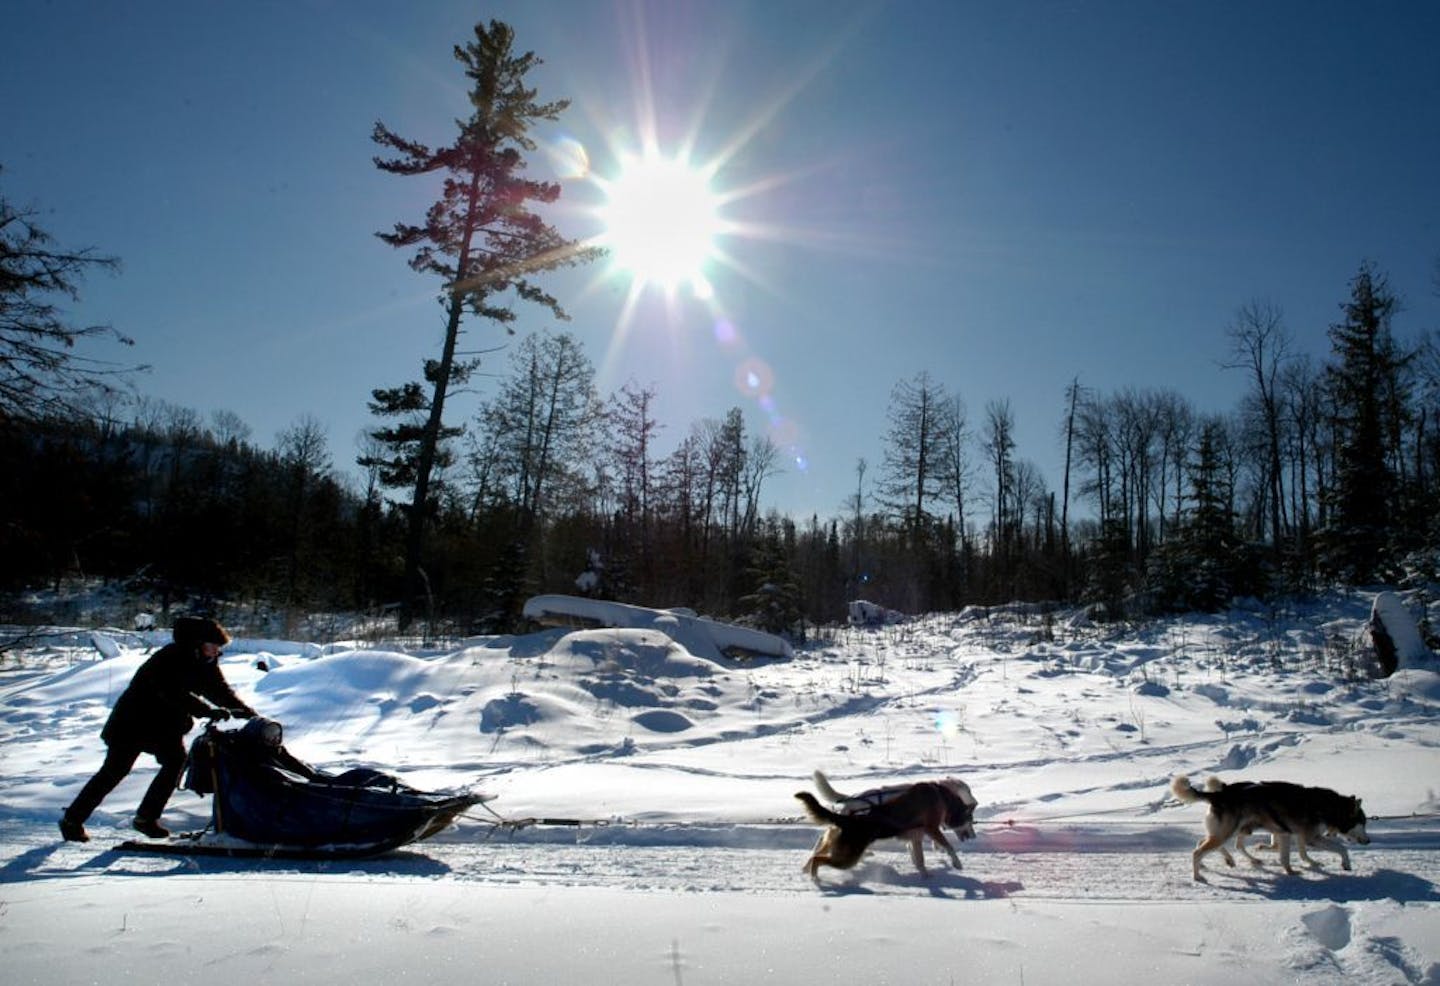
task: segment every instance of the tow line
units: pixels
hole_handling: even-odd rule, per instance
[[[607,818],[531,817],[511,818],[501,815],[486,802],[480,805],[491,817],[467,813],[457,816],[489,827],[491,831],[487,839],[499,831],[515,832],[539,826],[582,828],[586,827],[601,828],[621,827],[635,829],[639,828],[734,827],[815,824],[809,820],[798,816],[762,820],[729,820],[664,822],[629,820],[617,817]]]

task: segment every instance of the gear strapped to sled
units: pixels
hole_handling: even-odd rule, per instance
[[[281,724],[257,717],[238,730],[222,730],[210,724],[192,744],[184,788],[212,796],[212,818],[208,830],[161,842],[123,844],[120,849],[275,856],[373,856],[436,835],[465,810],[486,800],[481,794],[419,791],[374,768],[358,767],[336,775],[320,771],[289,753],[283,746]]]

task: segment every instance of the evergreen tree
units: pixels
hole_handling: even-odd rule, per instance
[[[1345,319],[1329,328],[1334,360],[1325,370],[1325,383],[1331,402],[1336,462],[1326,529],[1320,532],[1323,565],[1333,575],[1358,584],[1370,581],[1381,571],[1397,480],[1387,453],[1389,421],[1396,413],[1391,397],[1398,389],[1398,374],[1404,362],[1390,336],[1389,322],[1398,305],[1384,277],[1366,262],[1351,283],[1351,299],[1341,306]]]
[[[426,363],[425,386],[412,382],[394,391],[376,392],[379,413],[416,415],[413,424],[376,436],[392,445],[404,466],[390,465],[389,481],[403,480],[411,488],[405,558],[406,592],[402,599],[401,624],[408,625],[419,583],[427,513],[431,507],[431,482],[448,432],[443,422],[447,397],[476,367],[459,349],[462,323],[467,313],[509,327],[516,317],[509,300],[511,295],[549,309],[558,319],[567,317],[557,301],[531,281],[529,275],[590,259],[592,253],[567,240],[530,208],[532,203],[553,203],[560,195],[559,185],[524,178],[525,154],[536,149],[529,132],[537,123],[557,120],[569,101],[539,103],[524,77],[542,62],[532,53],[513,52],[514,31],[507,25],[495,20],[474,26],[475,40],[453,50],[470,82],[471,116],[458,122],[459,132],[453,143],[436,149],[401,137],[377,122],[372,139],[396,157],[374,159],[382,171],[405,176],[444,174],[441,196],[418,225],[399,223],[379,238],[396,248],[413,248],[411,268],[441,278],[445,324],[440,358]]]
[[[1190,473],[1189,509],[1177,535],[1166,542],[1150,561],[1150,587],[1158,607],[1163,610],[1197,610],[1211,613],[1228,605],[1234,596],[1254,592],[1259,559],[1237,534],[1234,514],[1230,506],[1232,495],[1221,458],[1223,424],[1213,420],[1202,427]]]
[[[757,628],[772,633],[793,633],[800,622],[803,610],[800,585],[790,561],[790,552],[786,550],[786,541],[793,547],[795,536],[793,524],[769,517],[762,526],[763,531],[753,548],[746,573],[751,589],[738,600],[740,615]]]
[[[1131,570],[1129,539],[1123,521],[1113,512],[1108,519],[1101,523],[1090,561],[1087,584],[1082,599],[1088,603],[1097,603],[1103,605],[1103,617],[1108,620],[1122,620],[1126,614],[1126,599],[1130,592]]]

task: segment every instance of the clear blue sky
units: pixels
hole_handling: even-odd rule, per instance
[[[414,379],[439,344],[438,288],[372,233],[420,217],[435,193],[425,180],[384,175],[372,166],[374,122],[433,145],[448,142],[466,108],[463,79],[450,53],[480,19],[502,18],[545,63],[532,77],[543,98],[571,98],[570,113],[542,139],[579,141],[600,177],[652,122],[665,150],[692,141],[695,160],[724,160],[714,186],[738,194],[724,216],[770,234],[726,236],[712,302],[648,300],[622,325],[627,286],[595,267],[550,278],[609,393],[629,379],[656,387],[666,453],[695,421],[741,405],[753,429],[772,429],[792,460],[767,484],[767,503],[797,516],[838,512],[862,455],[878,468],[890,388],[923,369],[965,400],[977,429],[989,400],[1008,399],[1018,422],[1018,450],[1058,489],[1063,391],[1073,377],[1105,394],[1125,388],[1174,388],[1205,412],[1235,408],[1246,380],[1219,368],[1235,309],[1254,298],[1279,305],[1299,348],[1323,359],[1349,280],[1366,258],[1377,264],[1407,305],[1394,327],[1403,339],[1440,327],[1440,5],[1432,2],[902,2],[868,5],[784,0],[632,3],[601,0],[470,2],[23,3],[8,11],[0,44],[3,194],[44,210],[44,224],[64,245],[92,245],[123,260],[122,274],[89,278],[75,319],[108,322],[137,340],[134,358],[154,365],[141,390],[203,412],[229,408],[250,424],[260,445],[307,413],[329,426],[335,464],[350,465],[371,389]],[[764,405],[735,385],[742,366],[774,382]],[[593,235],[596,220],[577,208],[557,214],[563,233]],[[565,203],[597,203],[594,182],[567,183]],[[517,323],[521,333],[553,325],[538,308]],[[473,325],[473,346],[503,340]],[[549,177],[548,158],[535,155],[534,174]]]

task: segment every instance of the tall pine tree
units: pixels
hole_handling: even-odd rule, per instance
[[[1329,492],[1328,528],[1321,532],[1322,562],[1329,573],[1351,582],[1367,582],[1381,572],[1395,490],[1395,474],[1387,453],[1388,415],[1393,413],[1390,397],[1398,387],[1398,374],[1404,363],[1390,335],[1389,322],[1398,305],[1385,277],[1366,262],[1351,283],[1351,299],[1341,306],[1345,319],[1329,328],[1334,360],[1325,370],[1325,385],[1331,400],[1336,459],[1334,484]]]
[[[426,360],[423,382],[375,392],[372,408],[377,414],[407,416],[408,424],[374,433],[394,454],[381,465],[383,482],[409,487],[402,627],[409,624],[420,587],[427,515],[431,512],[435,471],[444,461],[443,443],[455,433],[444,425],[445,403],[453,388],[463,384],[477,364],[463,355],[458,345],[466,315],[477,316],[509,328],[516,316],[510,305],[514,297],[543,306],[561,320],[567,317],[557,300],[529,280],[532,274],[591,259],[593,253],[566,239],[531,209],[531,203],[552,203],[560,196],[558,184],[525,179],[525,154],[536,149],[529,132],[539,121],[556,121],[569,101],[536,102],[536,91],[525,84],[526,74],[542,62],[532,53],[513,52],[514,31],[508,25],[496,20],[474,27],[474,40],[453,50],[472,86],[469,95],[472,111],[452,143],[436,149],[398,136],[378,122],[372,139],[396,156],[374,160],[387,173],[408,176],[443,174],[441,195],[418,225],[399,223],[379,238],[394,247],[412,249],[411,268],[440,278],[445,324],[439,359]]]

